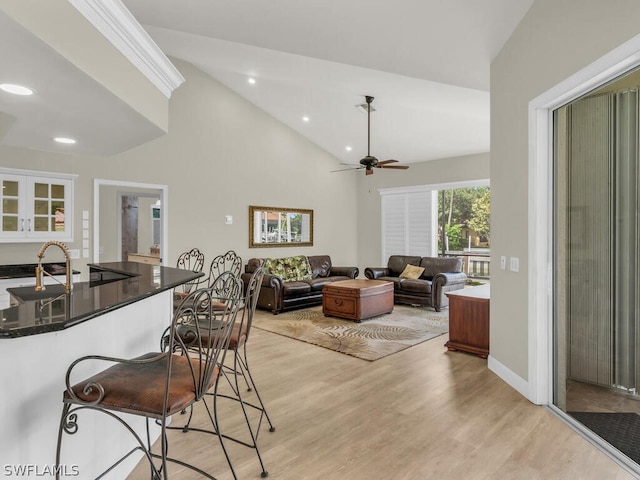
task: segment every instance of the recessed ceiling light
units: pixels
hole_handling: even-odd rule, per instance
[[[76,142],[76,140],[71,138],[63,137],[57,137],[53,140],[59,143],[66,144],[75,144]]]
[[[310,120],[311,119],[307,116],[303,116],[302,118],[303,122],[309,122]]]
[[[350,146],[346,146],[345,149],[347,151],[352,151],[352,147]]]
[[[0,84],[0,89],[4,91],[12,94],[25,96],[32,95],[35,91],[30,88],[15,84],[11,84],[5,83],[7,84]]]
[[[248,83],[253,84],[251,85],[256,84],[256,79],[252,77],[251,77],[249,78],[248,79]]]

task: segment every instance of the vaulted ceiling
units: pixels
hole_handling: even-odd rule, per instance
[[[364,95],[373,95],[371,153],[380,159],[393,158],[409,163],[489,151],[489,76],[490,64],[534,0],[397,0],[393,2],[386,0],[279,0],[271,3],[260,0],[122,0],[125,6],[167,55],[190,62],[337,157],[337,162],[355,163],[367,153],[366,114],[354,107],[364,102]],[[6,101],[0,97],[0,112],[6,112]],[[19,117],[21,113],[14,108],[10,115]],[[0,51],[5,66],[6,51]],[[9,66],[18,66],[12,56]],[[98,143],[105,139],[90,139]]]

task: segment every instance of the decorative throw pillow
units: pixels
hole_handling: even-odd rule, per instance
[[[280,258],[265,258],[263,265],[265,272],[272,275],[277,276],[282,278],[285,274],[284,264]]]
[[[286,274],[282,281],[291,281],[312,280],[312,270],[307,257],[303,255],[299,256],[290,257],[283,259],[285,262],[285,270]]]
[[[413,279],[418,279],[424,271],[424,268],[413,265],[407,264],[404,270],[399,276],[400,278]]]
[[[293,256],[295,257],[273,258],[266,258],[263,264],[265,272],[279,277],[286,282],[293,281],[308,280],[312,279],[312,270],[307,257],[305,256]]]

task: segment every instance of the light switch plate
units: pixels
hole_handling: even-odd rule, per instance
[[[69,251],[69,255],[71,259],[79,259],[80,257],[80,250],[78,249],[70,249]]]
[[[231,215],[225,215],[225,223],[226,225],[230,225],[233,224],[233,216]]]
[[[506,256],[501,256],[500,259],[500,268],[503,270],[507,269],[506,268]]]
[[[519,272],[519,258],[517,257],[510,257],[510,271],[515,272]]]

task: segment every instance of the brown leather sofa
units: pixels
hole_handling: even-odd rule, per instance
[[[394,302],[408,304],[429,306],[438,311],[448,306],[448,299],[444,293],[464,288],[467,278],[466,274],[462,270],[462,259],[454,257],[427,257],[396,255],[389,256],[387,267],[367,267],[364,272],[366,278],[389,281],[394,283]],[[417,279],[404,278],[400,277],[408,264],[423,268],[424,270]]]
[[[318,255],[316,256],[307,256],[311,270],[311,278],[302,280],[286,281],[281,277],[265,271],[264,277],[257,304],[257,308],[269,310],[274,314],[284,311],[322,304],[322,290],[323,286],[332,282],[356,278],[359,273],[358,267],[337,267],[332,265],[330,255]],[[265,258],[251,258],[245,266],[245,272],[240,276],[246,285],[255,269],[265,264]]]

